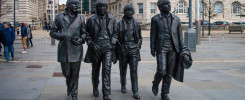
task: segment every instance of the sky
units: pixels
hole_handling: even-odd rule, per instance
[[[59,0],[59,4],[65,4],[67,0]]]

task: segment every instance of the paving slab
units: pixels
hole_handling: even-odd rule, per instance
[[[197,52],[191,52],[194,60],[193,65],[190,69],[185,71],[184,83],[178,82],[173,79],[169,95],[172,100],[244,100],[245,96],[245,52],[245,41],[244,34],[228,34],[225,32],[214,32],[211,36],[212,38],[210,43],[207,38],[202,38],[201,45],[197,45]],[[38,30],[33,32],[35,37],[33,38],[34,47],[29,48],[27,54],[21,54],[23,48],[19,39],[16,40],[14,44],[15,50],[15,61],[4,62],[4,57],[0,55],[0,100],[71,100],[71,97],[66,96],[66,86],[64,77],[55,77],[52,75],[56,72],[61,72],[60,64],[57,61],[57,40],[55,46],[50,45],[50,39],[48,33],[40,30]],[[139,93],[141,97],[141,100],[161,100],[160,95],[161,86],[159,86],[159,95],[154,96],[151,89],[153,79],[156,69],[156,58],[152,57],[150,53],[150,47],[149,31],[144,31],[143,46],[142,44],[141,55],[142,61],[139,62],[138,69]],[[92,94],[91,70],[92,72],[91,64],[84,63],[82,62],[80,71],[78,100],[102,100],[101,82],[99,86],[100,96],[96,99]],[[118,63],[112,65],[111,72],[111,92],[112,90],[111,98],[114,100],[134,100],[132,96],[131,85],[129,71],[127,73],[127,86],[128,92],[124,94],[120,92],[120,82],[119,67]],[[40,68],[25,68],[31,65],[38,65],[43,66]],[[220,36],[225,35],[225,42],[222,44]],[[84,55],[86,52],[88,46],[84,45]],[[101,81],[101,74],[100,79]]]

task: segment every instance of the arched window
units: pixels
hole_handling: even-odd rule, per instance
[[[233,2],[232,4],[232,8],[231,13],[235,14],[239,14],[240,12],[241,4],[238,2]]]
[[[187,5],[185,1],[179,1],[177,4],[177,13],[186,13],[187,12],[187,8],[186,10],[187,6]]]
[[[223,3],[219,1],[217,1],[214,6],[214,13],[219,14],[219,13],[223,13]]]

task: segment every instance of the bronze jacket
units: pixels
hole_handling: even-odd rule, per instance
[[[88,33],[86,37],[86,41],[88,45],[92,42],[95,42],[99,33],[100,33],[100,29],[99,16],[96,14],[95,14],[91,16],[87,19],[86,24],[86,29]],[[116,26],[117,28],[117,23],[115,19],[112,15],[108,14],[107,15],[107,31],[109,35],[110,41],[112,45],[116,45],[117,39],[117,33],[118,35],[116,28],[117,30]],[[93,54],[93,48],[88,46],[88,47],[85,58],[84,62],[89,63],[91,63],[92,58]],[[113,52],[112,57],[113,62],[116,63],[116,59],[115,52]]]
[[[117,47],[118,50],[117,51],[118,54],[116,55],[119,56],[120,52],[119,48],[120,49],[119,45],[120,46],[120,44],[122,44],[125,37],[126,32],[125,34],[126,31],[127,33],[126,29],[127,30],[125,26],[125,22],[123,21],[125,21],[122,17],[122,19],[118,21],[117,25],[118,37],[119,44]],[[140,49],[142,44],[142,39],[141,28],[137,20],[135,18],[134,21],[134,30],[133,34],[135,41],[134,40],[135,44],[137,44],[138,47],[136,48]],[[137,56],[139,62],[141,60],[140,55],[140,54],[139,52]],[[119,58],[118,56],[117,58]]]
[[[164,39],[166,35],[164,25],[165,24],[167,23],[163,23],[162,18],[164,17],[160,14],[158,14],[153,17],[152,16],[151,23],[150,40],[150,45],[151,51],[157,52],[161,52]],[[177,52],[181,52],[182,50],[186,49],[186,47],[183,41],[183,37],[181,23],[180,18],[173,14],[171,14],[172,18],[171,35],[173,40],[174,46]]]
[[[58,49],[58,62],[75,62],[82,61],[83,59],[83,46],[82,44],[77,46],[75,45],[71,42],[71,38],[74,36],[78,36],[82,39],[85,40],[86,34],[85,24],[85,20],[83,16],[79,14],[78,14],[72,22],[69,19],[68,14],[65,10],[65,12],[58,14],[55,19],[51,27],[50,36],[55,39],[59,40]]]

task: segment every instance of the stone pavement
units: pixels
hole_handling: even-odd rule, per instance
[[[245,96],[245,52],[245,40],[241,34],[230,34],[235,37],[225,39],[225,43],[221,43],[220,38],[213,38],[210,44],[207,40],[207,38],[202,38],[202,44],[197,46],[197,52],[193,52],[192,54],[194,61],[193,65],[190,70],[185,70],[184,84],[173,80],[170,92],[170,97],[174,100],[244,100]],[[66,96],[66,91],[65,78],[58,75],[54,75],[54,73],[60,73],[61,71],[60,65],[57,61],[57,40],[55,46],[50,46],[50,39],[45,40],[45,35],[48,36],[48,32],[39,31],[38,35],[34,33],[34,47],[28,49],[28,54],[21,54],[23,48],[19,39],[15,41],[14,48],[15,46],[15,60],[8,63],[3,61],[3,56],[0,57],[1,61],[0,62],[0,100],[71,100],[71,98]],[[139,84],[139,93],[141,97],[141,100],[160,100],[160,95],[154,96],[151,90],[152,82],[156,66],[155,58],[150,55],[149,43],[149,38],[144,38],[141,53],[142,60],[139,64],[138,70]],[[81,66],[79,82],[79,89],[78,100],[102,100],[101,83],[100,86],[100,97],[96,98],[92,96],[91,69],[91,64],[82,63]],[[129,75],[129,71],[128,69],[127,81],[128,79],[127,85],[128,93],[124,94],[120,93],[120,81],[118,63],[112,66],[111,76],[112,92],[111,98],[114,100],[133,100]],[[84,54],[86,51],[87,46],[84,46]],[[160,93],[160,86],[159,88],[159,95]],[[28,68],[33,67],[35,68]]]

